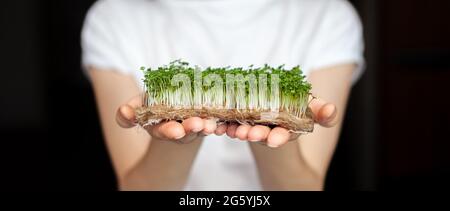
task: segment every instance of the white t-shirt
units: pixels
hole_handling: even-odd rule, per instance
[[[215,66],[238,66],[247,67],[251,65],[260,66],[266,63],[275,66],[284,64],[288,67],[300,65],[305,74],[309,74],[312,70],[328,66],[346,63],[356,63],[358,67],[353,76],[353,81],[357,80],[364,64],[363,53],[362,27],[358,16],[351,4],[344,0],[99,0],[88,12],[82,34],[82,62],[85,67],[90,65],[106,70],[114,70],[134,77],[141,87],[142,73],[138,67],[145,66],[154,68],[166,64],[178,58],[200,67]],[[254,159],[247,143],[222,136],[211,135],[206,138],[193,165],[185,190],[261,190]]]

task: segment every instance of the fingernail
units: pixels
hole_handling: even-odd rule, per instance
[[[183,138],[185,136],[183,135],[179,136],[174,138],[177,139],[177,140]]]
[[[267,147],[268,146],[272,148],[276,148],[279,146],[271,143],[267,143]]]

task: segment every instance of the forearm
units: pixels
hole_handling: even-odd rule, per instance
[[[250,143],[251,149],[255,158],[263,188],[266,190],[320,190],[323,188],[324,178],[315,172],[304,160],[300,152],[298,142],[296,141],[292,141],[280,147],[275,149],[256,143]]]
[[[145,155],[125,176],[120,182],[120,188],[123,190],[181,190],[185,184],[188,177],[191,167],[202,141],[200,137],[191,143],[185,144],[179,144],[165,140],[153,140],[149,149]]]
[[[314,128],[314,132],[304,136],[300,136],[299,140],[289,142],[281,147],[276,149],[272,149],[268,147],[252,143],[251,147],[255,157],[264,188],[268,189],[283,190],[287,189],[302,190],[319,190],[323,189],[326,173],[337,143],[348,96],[350,91],[352,74],[355,68],[355,64],[344,64],[336,66],[330,67],[311,72],[309,79],[313,87],[312,93],[317,97],[334,104],[337,108],[337,114],[334,118],[334,127],[330,128],[326,128],[318,125]],[[317,110],[313,113],[318,114]]]

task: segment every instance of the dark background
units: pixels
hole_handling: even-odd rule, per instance
[[[341,137],[327,179],[326,190],[395,190],[444,189],[449,183],[447,178],[450,174],[449,138],[450,124],[450,46],[450,1],[444,0],[423,1],[417,0],[353,0],[352,2],[359,12],[363,22],[365,33],[367,68],[362,78],[353,88]],[[2,190],[117,190],[115,178],[103,141],[91,86],[81,72],[79,36],[85,14],[94,0],[41,1],[16,0],[1,2],[0,45],[1,74],[0,79],[0,130],[1,150],[0,155]]]

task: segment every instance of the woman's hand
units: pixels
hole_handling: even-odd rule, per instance
[[[175,141],[179,143],[189,143],[202,136],[209,135],[215,133],[218,135],[223,135],[226,130],[226,125],[224,124],[218,126],[214,120],[210,119],[204,119],[197,117],[192,117],[185,120],[180,123],[176,121],[172,121],[164,122],[151,126],[144,127],[152,137],[152,139]],[[136,122],[135,109],[136,108],[142,105],[141,96],[135,96],[128,102],[124,105],[120,106],[116,114],[116,120],[119,125],[124,128],[128,128],[136,126]]]
[[[237,138],[241,140],[247,140],[251,142],[260,142],[264,143],[268,146],[274,148],[278,147],[283,145],[289,141],[294,140],[298,138],[300,134],[290,132],[286,129],[281,127],[276,127],[272,129],[266,126],[260,125],[253,126],[245,125],[232,124],[228,126],[226,132],[229,137],[233,138]],[[326,102],[320,99],[316,98],[311,101],[310,105],[309,105],[313,113],[314,121],[322,126],[327,127],[333,127],[337,122],[337,110],[335,105]]]
[[[180,123],[176,121],[171,121],[165,122],[151,126],[145,128],[152,137],[154,139],[175,141],[179,143],[189,143],[202,136],[213,134],[222,135],[226,133],[229,137],[252,142],[262,142],[267,144],[267,146],[275,148],[287,143],[288,141],[297,139],[300,134],[290,133],[287,129],[280,127],[276,127],[272,129],[266,126],[261,125],[251,126],[250,125],[226,124],[217,125],[215,120],[208,119],[204,119],[197,117],[192,117],[185,120]],[[337,121],[337,111],[335,106],[320,99],[313,99],[309,106],[313,112],[315,122],[325,127],[332,127]],[[136,120],[134,109],[142,105],[140,96],[136,96],[119,108],[116,115],[116,119],[119,125],[124,128],[134,127]]]

